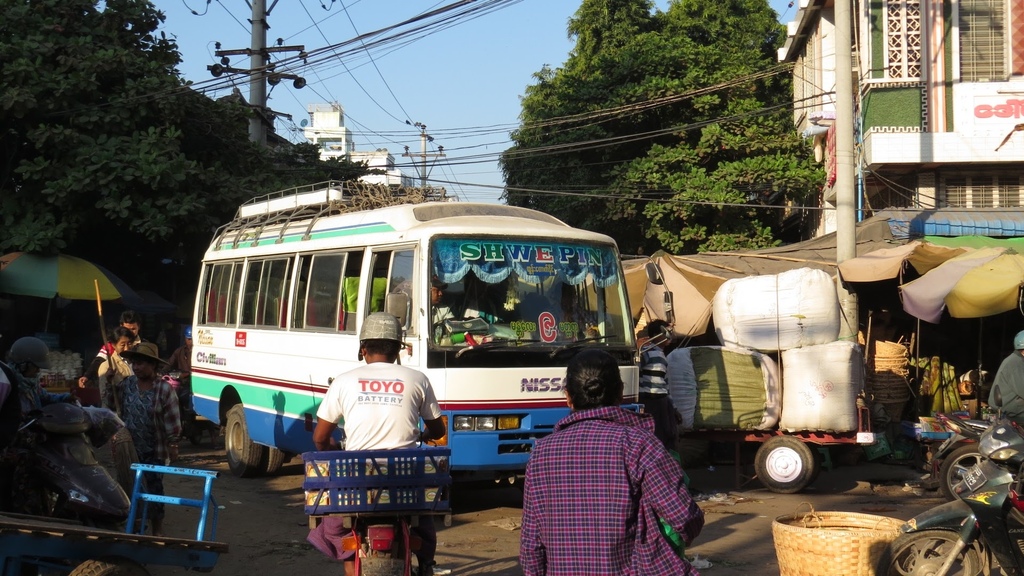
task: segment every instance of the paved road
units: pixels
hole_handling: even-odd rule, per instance
[[[689,552],[713,563],[701,573],[712,576],[779,574],[771,532],[773,518],[808,510],[861,512],[906,519],[942,501],[933,492],[921,494],[905,484],[920,478],[921,473],[906,466],[866,464],[823,471],[816,483],[802,494],[782,495],[771,493],[753,481],[737,489],[733,466],[690,468],[694,488],[717,495],[700,503],[706,514],[706,528]],[[221,557],[214,574],[227,576],[340,574],[340,565],[320,555],[305,542],[307,532],[301,492],[301,461],[296,459],[274,478],[236,479],[227,470],[221,447],[185,448],[180,465],[222,471],[222,477],[215,482],[215,495],[222,508],[217,539],[229,543],[231,552]],[[453,495],[453,526],[439,529],[438,561],[455,575],[512,576],[522,574],[517,562],[521,496],[515,487],[458,486]],[[170,535],[186,535],[195,527],[196,513],[193,509],[171,508],[167,519]],[[170,479],[168,492],[190,497],[189,486]],[[152,568],[154,576],[180,574],[180,569]]]

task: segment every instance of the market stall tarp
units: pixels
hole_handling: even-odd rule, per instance
[[[681,336],[695,336],[705,333],[711,314],[711,302],[719,287],[728,279],[785,272],[792,269],[809,267],[826,271],[831,275],[836,274],[836,235],[832,233],[815,239],[789,245],[753,251],[722,252],[675,256],[660,251],[650,258],[633,259],[623,263],[633,318],[639,317],[641,308],[647,308],[650,318],[665,318],[663,293],[666,287],[674,293],[675,334]],[[856,234],[856,248],[859,255],[900,244],[893,239],[886,219],[874,217],[858,224]],[[665,278],[665,287],[648,285],[643,265],[651,261],[658,263]]]
[[[831,233],[810,240],[777,247],[751,251],[721,252],[710,252],[684,256],[674,256],[675,260],[683,263],[697,271],[727,279],[755,275],[776,274],[797,268],[806,267],[824,270],[832,275],[836,275],[836,233]],[[856,255],[860,256],[880,249],[901,245],[906,242],[894,239],[886,218],[876,216],[856,224]]]
[[[844,280],[850,282],[870,282],[900,277],[906,266],[911,266],[921,275],[938,266],[942,263],[965,252],[963,248],[940,246],[916,240],[900,246],[882,248],[843,262],[838,265],[840,273]]]
[[[932,323],[939,323],[944,309],[948,309],[951,316],[959,318],[980,318],[1016,309],[1019,305],[1020,289],[1024,282],[1024,256],[1011,249],[990,247],[970,251],[951,259],[914,281],[900,287],[904,309],[913,316]]]

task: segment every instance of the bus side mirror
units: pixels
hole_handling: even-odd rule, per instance
[[[400,292],[388,293],[385,302],[385,311],[398,319],[400,324],[403,328],[407,328],[410,314],[411,300],[407,294]]]
[[[656,286],[660,286],[663,290],[663,301],[664,319],[669,325],[674,325],[674,306],[673,295],[665,283],[660,267],[654,261],[650,261],[645,264],[645,270],[649,283]]]
[[[660,269],[656,263],[652,261],[650,261],[645,264],[645,272],[649,283],[656,285],[663,285],[664,281]]]

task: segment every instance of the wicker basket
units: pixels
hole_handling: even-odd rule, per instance
[[[772,523],[772,532],[781,576],[874,576],[876,566],[886,546],[896,538],[903,521],[887,517],[853,512],[812,512],[780,516]]]

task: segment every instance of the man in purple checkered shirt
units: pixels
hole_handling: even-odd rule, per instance
[[[688,562],[678,556],[659,530],[658,517],[662,518],[690,544],[705,524],[703,513],[684,487],[683,470],[654,435],[653,419],[620,408],[623,386],[615,359],[604,351],[592,350],[579,353],[568,365],[564,388],[572,413],[557,424],[553,434],[538,441],[528,463],[524,492],[524,507],[520,559],[525,576],[626,575],[649,576],[699,574]]]

